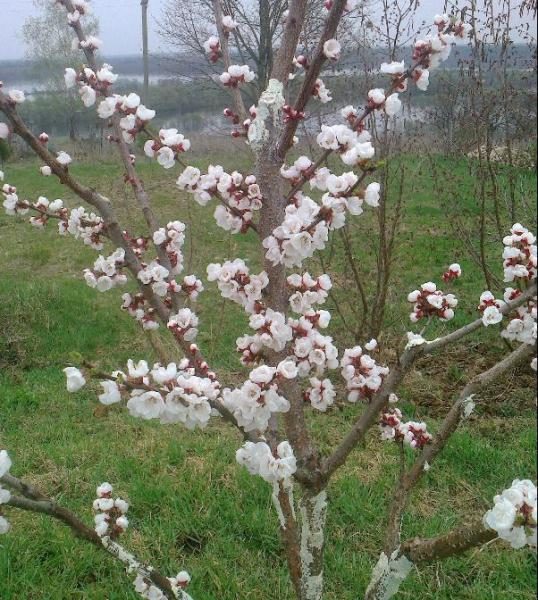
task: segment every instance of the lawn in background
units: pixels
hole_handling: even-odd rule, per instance
[[[268,486],[236,465],[234,455],[241,442],[236,434],[216,419],[203,433],[133,419],[122,409],[101,410],[91,389],[67,395],[62,367],[85,358],[109,370],[123,367],[127,358],[157,360],[150,345],[130,317],[119,310],[121,289],[102,294],[86,287],[80,272],[92,264],[97,254],[75,240],[57,236],[55,222],[39,232],[21,219],[0,215],[0,448],[8,449],[14,461],[12,472],[34,483],[90,523],[95,486],[108,479],[130,503],[130,527],[122,542],[169,576],[184,568],[194,577],[190,589],[194,600],[287,599],[292,597]],[[404,523],[404,536],[439,534],[486,510],[495,494],[517,477],[536,478],[533,374],[525,365],[480,396],[476,413],[454,438],[418,490]],[[116,562],[72,536],[70,531],[52,520],[7,509],[12,531],[0,539],[0,596],[1,600],[136,599],[129,577]],[[327,600],[351,600],[361,596],[381,546],[385,510],[397,469],[397,454],[373,432],[331,484],[326,573]],[[406,294],[425,280],[439,281],[443,269],[456,259],[463,267],[464,277],[453,285],[461,307],[450,329],[476,317],[478,298],[484,288],[478,268],[469,260],[447,221],[445,208],[431,187],[427,160],[407,160],[414,186],[408,190],[387,319],[399,337],[408,329]],[[415,570],[401,590],[402,599],[526,599],[535,598],[535,559],[531,551],[508,551],[497,542],[459,558]],[[176,175],[144,162],[139,169],[164,220],[181,219],[187,224],[186,271],[205,279],[206,263],[247,256],[254,272],[261,266],[253,234],[233,237],[215,226],[210,209],[203,209],[174,187]],[[482,330],[470,345],[421,362],[400,390],[405,415],[427,420],[433,430],[456,392],[472,374],[491,365],[506,350],[494,329]],[[197,309],[202,322],[198,341],[226,384],[240,381],[245,373],[234,351],[235,339],[247,330],[247,318],[233,305],[224,302],[208,282]],[[134,233],[143,231],[118,167],[106,163],[74,164],[72,173],[112,198],[122,219],[127,219]],[[21,198],[62,197],[70,207],[80,204],[51,178],[40,177],[35,161],[6,166],[6,180],[18,187]],[[326,415],[309,415],[321,447],[327,450],[343,435],[361,408],[343,405]],[[371,234],[374,215],[369,210],[351,225],[356,254],[366,274],[374,269]],[[453,162],[472,216],[475,204],[465,161]],[[517,179],[533,194],[537,181],[527,171],[520,171]],[[382,339],[388,361],[396,355],[397,337]],[[337,316],[329,333],[350,343]],[[500,262],[501,246],[490,244],[488,252]],[[337,282],[342,261],[337,247],[335,264]],[[315,260],[308,266],[312,274],[321,272]]]

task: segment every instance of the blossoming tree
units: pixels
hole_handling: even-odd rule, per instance
[[[364,598],[379,600],[394,596],[414,564],[443,559],[499,537],[514,548],[536,545],[536,488],[530,480],[516,480],[495,499],[491,510],[459,528],[433,539],[401,539],[401,524],[413,490],[474,406],[477,392],[521,361],[531,361],[536,339],[536,248],[534,235],[517,223],[505,238],[502,256],[507,287],[501,300],[488,290],[480,298],[477,319],[435,340],[425,340],[422,322],[452,320],[459,301],[429,281],[409,294],[411,326],[399,357],[392,365],[378,363],[376,339],[342,351],[326,332],[331,314],[321,309],[332,286],[330,275],[303,272],[302,263],[326,246],[331,233],[364,211],[378,208],[380,185],[373,180],[375,149],[366,126],[369,115],[396,116],[401,108],[400,95],[412,84],[426,91],[431,70],[447,57],[455,40],[467,36],[468,27],[454,16],[436,15],[433,34],[415,43],[409,67],[404,60],[380,65],[387,78],[386,89],[371,89],[361,109],[350,106],[342,110],[342,123],[323,125],[317,139],[320,156],[286,162],[309,101],[329,101],[330,93],[319,76],[325,63],[339,59],[338,27],[355,4],[354,0],[327,0],[325,22],[314,53],[305,57],[298,45],[305,17],[307,0],[291,0],[283,17],[283,31],[269,81],[256,105],[247,110],[240,88],[257,77],[248,65],[233,65],[228,40],[236,24],[214,0],[215,36],[206,44],[210,60],[225,64],[219,81],[230,90],[233,106],[224,111],[252,151],[256,165],[252,173],[226,172],[222,166],[209,165],[205,172],[183,163],[191,143],[175,129],[161,129],[156,135],[150,126],[156,112],[143,105],[137,95],[118,96],[112,91],[116,77],[111,66],[98,64],[99,39],[85,34],[82,23],[90,8],[85,0],[59,0],[75,35],[74,44],[84,53],[86,65],[65,70],[66,86],[76,88],[84,105],[94,107],[111,128],[111,136],[148,231],[130,235],[119,222],[111,199],[82,183],[70,172],[71,157],[65,152],[51,153],[47,134],[34,135],[16,110],[25,97],[19,90],[0,90],[0,137],[18,134],[42,161],[41,174],[56,177],[90,207],[68,208],[61,199],[26,201],[8,181],[2,187],[7,215],[30,215],[30,223],[40,229],[56,221],[60,235],[72,235],[101,254],[83,274],[87,285],[101,292],[129,284],[122,306],[146,331],[164,326],[174,339],[181,357],[168,365],[129,360],[126,368],[107,374],[89,365],[66,366],[67,387],[72,393],[95,382],[100,403],[125,405],[131,416],[202,430],[212,418],[220,418],[240,434],[237,462],[270,485],[294,590],[299,600],[319,600],[323,595],[323,555],[329,481],[375,426],[384,441],[414,450],[411,465],[404,460],[390,506],[384,544]],[[147,139],[143,151],[166,169],[182,165],[176,184],[202,206],[213,204],[216,223],[233,236],[254,230],[264,257],[264,271],[253,274],[242,257],[207,266],[207,279],[225,298],[240,305],[248,315],[250,331],[236,341],[240,361],[250,369],[247,380],[233,388],[224,387],[196,342],[199,318],[191,307],[204,288],[197,274],[183,275],[183,245],[188,232],[180,219],[161,225],[138,173],[131,145],[140,137]],[[128,526],[128,503],[114,496],[110,483],[98,485],[93,528],[29,484],[10,473],[12,461],[4,449],[0,454],[0,533],[9,531],[8,507],[48,514],[68,525],[86,540],[119,559],[135,577],[135,590],[144,598],[191,598],[186,591],[190,578],[185,571],[172,578],[139,561],[117,541]],[[426,423],[407,420],[398,406],[398,388],[419,358],[463,342],[481,327],[497,326],[504,321],[501,336],[510,341],[511,351],[491,368],[470,380],[456,397],[435,434],[429,432]],[[359,407],[354,422],[326,455],[321,453],[305,416],[308,410],[330,413],[338,394]],[[462,275],[460,266],[453,263],[441,277],[446,285]],[[297,97],[289,98],[288,80],[297,73],[302,79]],[[332,154],[344,165],[340,174],[322,166]]]

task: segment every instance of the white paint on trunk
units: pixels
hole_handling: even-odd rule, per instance
[[[293,493],[293,483],[289,477],[280,482],[273,482],[273,488],[272,499],[279,521],[281,528],[285,530],[286,528],[286,522],[284,513],[280,501],[279,495],[282,485],[282,491],[286,493],[289,499],[289,503],[293,519],[296,520]]]
[[[398,591],[401,585],[408,575],[412,568],[413,564],[405,555],[400,555],[399,547],[393,553],[389,559],[385,553],[381,553],[380,557],[372,572],[372,577],[365,596],[366,600],[390,600]]]
[[[321,600],[323,591],[323,571],[320,563],[324,542],[324,533],[327,505],[327,495],[325,490],[313,497],[307,497],[302,499],[300,507],[301,519],[301,546],[300,550],[301,566],[301,585],[305,600]]]
[[[462,403],[462,421],[468,419],[471,415],[476,405],[473,399],[475,394],[471,394],[471,395],[464,399]]]
[[[260,97],[258,105],[256,108],[256,117],[251,124],[248,131],[248,139],[250,144],[254,151],[258,151],[262,149],[270,134],[269,126],[275,127],[279,125],[281,117],[280,112],[285,103],[282,82],[276,79],[270,79],[268,86]]]
[[[285,530],[286,528],[285,518],[279,498],[280,486],[278,481],[273,483],[273,488],[272,499],[278,518],[281,528]]]

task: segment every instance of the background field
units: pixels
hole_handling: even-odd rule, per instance
[[[216,420],[203,434],[132,419],[122,409],[100,410],[92,389],[68,396],[61,368],[84,357],[108,369],[121,367],[128,357],[155,359],[151,346],[129,317],[119,310],[120,289],[103,295],[88,289],[80,272],[94,261],[95,253],[74,240],[59,238],[52,223],[46,231],[37,231],[22,220],[0,215],[0,448],[8,448],[14,461],[13,472],[30,480],[90,522],[95,486],[107,479],[130,503],[131,527],[123,542],[170,575],[185,567],[194,578],[190,590],[195,600],[284,599],[292,597],[267,484],[236,466],[234,453],[240,443],[237,436]],[[404,535],[436,535],[464,521],[467,515],[484,512],[494,494],[517,476],[535,478],[534,377],[526,364],[482,395],[476,413],[451,443],[418,490],[404,525]],[[114,562],[73,537],[69,531],[49,519],[9,511],[13,531],[0,539],[0,596],[2,600],[135,599],[128,576]],[[408,326],[405,295],[426,279],[439,280],[443,269],[454,260],[460,262],[466,275],[453,286],[462,306],[448,330],[474,318],[479,294],[484,288],[480,274],[453,233],[447,217],[447,200],[434,193],[428,160],[406,157],[410,186],[404,190],[406,204],[387,316],[394,336],[381,338],[386,360],[391,361]],[[384,512],[398,465],[393,447],[382,444],[373,430],[363,449],[357,450],[331,486],[326,578],[328,600],[352,600],[365,588],[382,540]],[[535,597],[535,556],[528,551],[507,552],[497,542],[461,557],[415,571],[402,588],[402,599],[530,599]],[[465,350],[454,350],[421,362],[400,391],[406,415],[427,420],[433,430],[453,397],[472,373],[492,365],[505,349],[496,331],[483,330]],[[204,276],[206,263],[247,255],[254,270],[260,265],[250,236],[232,237],[216,227],[210,213],[180,195],[174,185],[176,174],[145,163],[140,169],[164,219],[178,218],[188,223],[187,272]],[[246,330],[246,318],[233,306],[223,303],[210,284],[198,303],[202,324],[199,342],[227,384],[241,379],[242,369],[233,350],[235,338]],[[118,169],[109,163],[75,164],[73,172],[114,199],[119,211],[140,232]],[[36,162],[20,162],[5,166],[8,181],[17,186],[22,197],[72,198],[54,180],[38,177]],[[323,449],[332,447],[362,408],[342,405],[325,416],[309,416]],[[357,218],[352,230],[354,247],[365,273],[373,272],[372,213]],[[467,161],[444,163],[461,182],[461,198],[470,220],[477,212]],[[522,193],[533,199],[537,178],[523,169],[515,174]],[[344,347],[352,342],[336,316],[330,330]],[[337,270],[343,261],[335,247],[336,284],[345,285],[344,275]],[[492,257],[500,256],[501,246],[492,242],[487,249]],[[237,158],[207,155],[201,163]],[[320,265],[312,263],[309,270],[320,273]]]

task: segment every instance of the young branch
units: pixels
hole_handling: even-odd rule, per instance
[[[170,600],[177,600],[177,598],[186,598],[186,595],[176,593],[167,578],[151,566],[141,562],[134,556],[125,550],[121,545],[107,537],[101,538],[93,529],[89,527],[73,513],[46,496],[34,487],[7,473],[0,480],[5,485],[15,491],[19,492],[22,496],[11,495],[8,505],[27,511],[51,516],[68,526],[76,536],[86,540],[121,561],[129,572],[135,572],[144,578],[149,580],[162,591],[166,598]]]
[[[411,492],[425,472],[426,465],[431,465],[435,459],[444,448],[453,434],[466,417],[466,411],[475,393],[488,385],[522,361],[530,356],[534,351],[534,347],[524,344],[489,369],[478,375],[468,382],[461,392],[443,421],[437,433],[431,443],[427,444],[410,469],[404,473],[395,489],[393,497],[385,540],[385,553],[389,556],[400,544],[401,523]]]
[[[332,7],[328,15],[324,29],[319,40],[317,48],[307,71],[300,91],[294,105],[294,109],[298,112],[302,112],[311,96],[317,79],[325,61],[327,60],[324,53],[324,45],[326,41],[334,37],[344,12],[347,0],[334,0]],[[291,119],[287,125],[279,142],[279,154],[284,157],[292,144],[296,129],[299,121]],[[286,64],[287,68],[285,75],[287,77],[293,56],[293,53]],[[297,41],[295,41],[292,52],[295,52],[297,45]]]
[[[223,17],[224,15],[221,0],[212,0],[212,6],[222,54],[222,59],[226,70],[230,67],[231,63],[229,43],[229,34],[225,32],[223,24]],[[232,97],[235,112],[239,115],[241,122],[247,119],[248,115],[241,93],[238,87],[233,87],[229,89]]]
[[[457,341],[484,326],[481,318],[443,337],[433,341],[405,350],[400,357],[397,365],[393,368],[380,389],[336,449],[322,464],[322,475],[327,481],[337,469],[344,463],[351,452],[364,437],[369,428],[375,423],[381,410],[386,406],[389,397],[398,387],[417,359]],[[536,294],[536,283],[534,283],[513,302],[506,303],[500,311],[505,315],[532,299]]]

